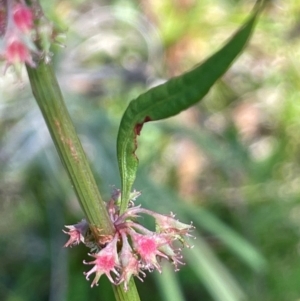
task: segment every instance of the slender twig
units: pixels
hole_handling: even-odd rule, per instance
[[[62,95],[51,65],[42,62],[35,68],[27,66],[28,73],[33,93],[40,108],[49,130],[59,155],[65,167],[86,217],[90,224],[95,226],[103,231],[103,234],[113,234],[113,226],[110,220],[104,203],[102,199],[88,163],[84,152],[75,130],[72,122],[63,100]]]
[[[99,235],[112,235],[114,232],[114,228],[102,199],[85,154],[70,117],[64,102],[62,94],[51,64],[40,61],[35,68],[30,66],[26,66],[31,86],[33,93],[42,113],[52,138],[62,162],[68,174],[77,196],[78,200],[94,234]],[[117,301],[140,301],[139,296],[132,278],[128,286],[128,290],[125,294],[123,287],[118,286],[113,289]],[[38,12],[41,12],[41,8],[36,0],[35,0],[34,5]],[[37,39],[37,47],[40,48],[39,41]]]

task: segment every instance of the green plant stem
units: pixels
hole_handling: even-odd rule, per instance
[[[109,235],[114,233],[114,228],[107,212],[104,202],[103,202],[86,157],[64,102],[52,65],[42,62],[35,68],[26,65],[31,86],[33,93],[42,113],[61,160],[68,174],[84,213],[89,223],[97,229],[101,229],[100,234]],[[140,299],[133,279],[131,279],[128,286],[129,290],[125,293],[122,286],[113,286],[114,293],[117,301],[139,301]]]
[[[52,138],[62,162],[68,174],[83,210],[89,223],[94,226],[101,229],[103,234],[113,234],[113,226],[110,220],[106,209],[91,171],[84,152],[75,130],[72,122],[63,100],[62,95],[51,65],[41,62],[35,69],[27,66],[27,70],[29,77],[33,93],[39,106],[47,125]]]
[[[128,288],[127,292],[125,292],[122,286],[113,286],[113,290],[117,301],[125,301],[123,300],[132,301],[140,301],[139,295],[133,278],[131,278],[128,284]]]

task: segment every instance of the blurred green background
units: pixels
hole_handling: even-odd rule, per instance
[[[140,164],[135,189],[143,191],[136,203],[166,214],[172,211],[184,222],[194,221],[197,239],[189,241],[195,247],[184,251],[186,265],[176,274],[170,265],[166,264],[161,275],[155,272],[147,276],[144,283],[137,282],[142,301],[159,300],[169,301],[198,300],[237,301],[241,300],[274,301],[300,301],[300,117],[300,1],[275,0],[270,2],[259,22],[250,44],[238,60],[201,103],[173,118],[160,122],[146,124],[139,139],[138,153]],[[48,1],[44,0],[42,4],[49,19],[55,21],[66,35],[66,39],[61,41],[65,48],[53,47],[53,60],[67,105],[96,177],[102,195],[108,201],[112,189],[120,185],[116,157],[115,145],[119,121],[129,101],[147,89],[191,68],[221,46],[243,22],[255,1],[237,0],[182,0]],[[88,269],[81,262],[88,257],[86,248],[82,246],[66,250],[62,247],[68,238],[62,232],[64,225],[73,224],[80,220],[83,216],[69,181],[57,155],[38,108],[32,96],[25,73],[22,82],[17,80],[13,70],[8,70],[5,76],[0,77],[0,301],[15,301],[114,300],[110,283],[102,276],[99,287],[91,289],[82,273]]]

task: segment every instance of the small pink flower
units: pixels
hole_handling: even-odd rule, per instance
[[[74,225],[66,226],[65,227],[69,229],[69,231],[65,231],[63,230],[64,233],[70,235],[70,237],[66,244],[63,246],[66,247],[76,245],[77,245],[81,242],[85,243],[84,242],[84,238],[86,233],[88,229],[88,222],[87,224],[86,220],[82,220],[82,221]]]
[[[90,271],[83,273],[89,281],[89,276],[93,273],[95,273],[95,277],[91,285],[91,287],[98,284],[100,278],[104,273],[112,283],[115,284],[115,280],[112,277],[110,273],[112,272],[118,276],[120,276],[116,269],[120,266],[118,257],[117,248],[118,235],[115,235],[114,239],[105,247],[99,252],[95,254],[88,254],[96,259],[90,263],[85,261],[82,263],[89,265],[95,265]]]
[[[173,239],[177,239],[184,243],[184,236],[190,237],[192,236],[189,232],[193,230],[194,226],[191,224],[187,224],[180,222],[176,219],[175,220],[175,216],[172,212],[169,216],[153,212],[151,215],[155,218],[156,225],[158,233],[165,233],[170,235]]]
[[[19,40],[15,38],[13,38],[9,40],[8,39],[4,55],[6,59],[8,65],[16,65],[22,63],[27,63],[32,66],[34,66],[35,65],[32,59],[30,51],[26,45]]]
[[[128,289],[128,284],[131,277],[133,275],[135,276],[143,282],[143,278],[139,277],[140,272],[145,278],[146,274],[141,270],[139,261],[129,244],[126,234],[123,232],[121,233],[122,237],[122,244],[123,242],[122,248],[120,253],[120,257],[122,269],[122,273],[119,279],[118,284],[124,282],[124,290],[127,291]]]
[[[130,231],[130,234],[133,241],[134,250],[137,252],[140,257],[144,267],[150,271],[151,271],[156,268],[160,273],[161,271],[161,267],[158,262],[157,260],[157,256],[159,256],[168,259],[168,257],[160,251],[159,252],[159,247],[160,247],[167,242],[166,241],[162,242],[158,235],[155,234],[150,236],[148,235],[144,235],[137,233],[133,231]]]
[[[33,15],[31,9],[24,5],[20,4],[16,4],[13,8],[13,17],[15,24],[18,28],[19,30],[23,32],[27,32],[32,29],[33,25]]]

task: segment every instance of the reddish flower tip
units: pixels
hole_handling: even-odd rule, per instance
[[[21,32],[26,32],[32,29],[33,25],[33,16],[32,12],[29,7],[26,6],[22,4],[15,4],[13,8],[13,17],[15,24]]]

